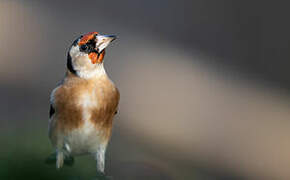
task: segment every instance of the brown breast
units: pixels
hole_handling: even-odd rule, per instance
[[[64,133],[70,130],[81,127],[84,123],[84,111],[86,111],[90,116],[89,120],[93,123],[98,130],[102,130],[104,137],[110,137],[113,118],[118,106],[119,98],[119,93],[117,89],[111,81],[107,76],[103,76],[99,78],[90,80],[86,80],[78,77],[72,74],[68,74],[63,83],[55,92],[54,97],[55,101],[56,115],[57,120],[56,124],[56,128]],[[88,94],[91,101],[96,101],[96,106],[82,106],[82,97],[84,94]]]

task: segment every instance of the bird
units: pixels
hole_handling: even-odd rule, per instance
[[[116,35],[103,35],[96,32],[89,32],[79,37],[73,42],[68,51],[65,76],[56,88],[52,90],[50,97],[49,120],[49,138],[55,150],[53,154],[57,169],[61,168],[64,164],[73,162],[73,157],[81,155],[92,155],[96,160],[96,167],[98,172],[105,174],[105,155],[106,149],[111,137],[112,132],[113,120],[118,110],[118,106],[120,97],[119,91],[107,74],[104,67],[105,48],[116,39]]]

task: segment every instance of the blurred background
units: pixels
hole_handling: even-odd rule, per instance
[[[121,94],[120,110],[115,121],[113,135],[107,152],[106,167],[107,174],[117,180],[145,179],[156,180],[224,179],[290,179],[290,83],[289,58],[290,26],[289,22],[290,12],[286,1],[212,0],[172,0],[164,1],[156,0],[136,1],[132,0],[112,1],[99,0],[87,1],[1,0],[0,5],[0,139],[0,179],[93,179],[95,174],[95,161],[90,157],[78,157],[74,166],[57,171],[54,166],[44,165],[44,159],[53,151],[47,136],[49,93],[64,76],[67,50],[73,41],[81,34],[93,31],[109,34],[117,34],[119,38],[106,49],[105,66],[108,74],[118,87]]]

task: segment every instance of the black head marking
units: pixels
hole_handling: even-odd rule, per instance
[[[88,44],[85,44],[80,46],[80,50],[85,52],[86,51],[88,50],[89,46],[86,45]]]
[[[96,47],[96,43],[94,39],[89,40],[86,44],[80,46],[79,49],[81,52],[84,52],[88,54],[92,52],[96,52],[95,47]]]
[[[75,40],[74,41],[70,47],[70,48],[67,54],[67,67],[70,72],[74,74],[76,74],[76,72],[74,68],[73,67],[72,63],[72,59],[70,55],[70,50],[72,47],[73,46],[77,46],[78,44],[79,39],[80,39],[84,36],[81,36],[79,37]]]
[[[68,51],[67,58],[67,67],[68,69],[71,73],[76,74],[76,71],[73,67],[72,63],[72,59],[69,52]]]
[[[76,46],[78,43],[79,39],[80,39],[84,36],[82,36],[78,37],[73,43],[72,46]]]

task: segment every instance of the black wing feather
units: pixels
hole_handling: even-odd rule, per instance
[[[50,105],[49,116],[50,119],[55,112],[55,110],[52,105]]]

